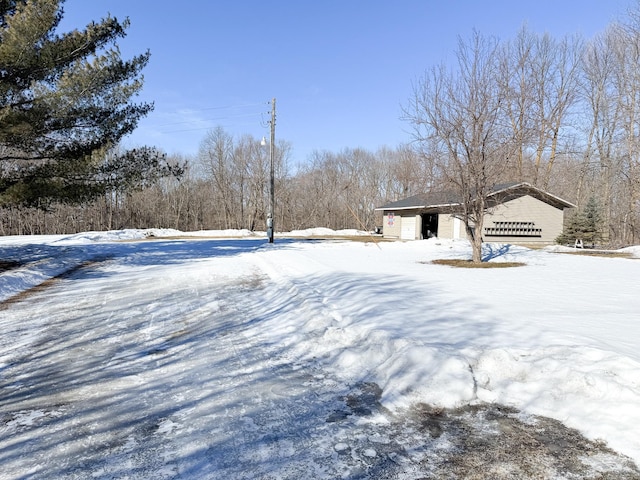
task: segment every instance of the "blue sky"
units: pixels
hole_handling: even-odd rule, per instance
[[[257,138],[267,134],[271,98],[277,97],[276,138],[289,140],[293,147],[292,163],[304,162],[314,150],[338,152],[343,149],[360,147],[372,150],[384,145],[394,147],[410,140],[408,124],[400,119],[402,107],[411,95],[412,85],[427,69],[453,56],[458,36],[468,38],[473,30],[505,40],[512,38],[523,25],[538,33],[548,32],[557,37],[577,33],[589,39],[625,13],[634,0],[254,0],[193,0],[186,3],[152,0],[66,0],[63,30],[80,27],[109,13],[119,19],[129,17],[131,23],[127,37],[118,42],[125,58],[150,49],[151,62],[144,72],[145,88],[138,100],[155,102],[155,109],[124,142],[126,146],[153,145],[171,153],[194,155],[207,132],[218,125],[234,136],[249,134]]]

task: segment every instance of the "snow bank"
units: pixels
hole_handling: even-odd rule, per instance
[[[630,254],[634,256],[635,257],[640,258],[640,246],[631,246],[629,247],[623,248],[619,250],[621,252]]]
[[[638,283],[640,264],[630,259],[558,255],[509,245],[486,245],[484,255],[495,261],[520,261],[527,266],[507,269],[459,269],[429,264],[434,258],[469,258],[469,242],[431,239],[427,241],[386,243],[376,249],[366,244],[324,244],[289,246],[287,250],[264,252],[271,268],[263,268],[281,287],[265,302],[285,302],[272,330],[274,337],[286,342],[297,357],[330,367],[345,383],[375,382],[383,388],[382,403],[392,410],[403,410],[417,401],[450,408],[476,402],[498,402],[532,413],[555,418],[595,439],[605,439],[611,447],[640,461],[640,436],[636,427],[640,422],[640,353],[636,347],[640,338]],[[304,302],[294,309],[289,303]],[[287,295],[287,301],[276,296]]]
[[[282,236],[289,237],[310,237],[314,236],[318,237],[349,236],[362,236],[371,235],[371,233],[369,232],[353,229],[334,230],[332,229],[318,227],[320,228],[314,228],[302,230],[296,230],[289,232],[281,233]]]
[[[244,335],[265,340],[265,348],[274,344],[297,365],[317,363],[350,386],[364,381],[376,382],[383,390],[381,400],[387,408],[400,410],[416,402],[452,407],[475,402],[498,402],[532,413],[554,417],[640,462],[640,354],[639,291],[640,265],[636,260],[554,254],[549,249],[536,251],[509,245],[486,245],[484,255],[492,261],[518,261],[527,264],[524,268],[463,270],[430,264],[435,258],[470,258],[469,242],[432,239],[425,241],[384,243],[377,246],[358,242],[284,242],[265,249],[250,231],[180,232],[173,230],[125,230],[58,236],[0,238],[2,256],[29,261],[23,268],[1,274],[0,299],[8,298],[73,265],[107,254],[120,259],[118,266],[109,268],[112,275],[126,273],[127,285],[139,285],[132,294],[140,308],[177,319],[199,298],[199,281],[244,285],[256,316]],[[172,295],[174,282],[188,283],[195,295],[171,298],[174,303],[155,305],[151,299],[154,290],[165,289]],[[188,236],[200,237],[198,242],[179,241],[126,243],[121,240]],[[159,264],[167,280],[148,288],[148,269]],[[329,236],[338,232],[314,229],[302,232],[291,232],[291,236]],[[68,284],[68,299],[86,295]],[[115,311],[124,326],[129,320],[129,310]],[[109,302],[118,303],[115,286]],[[203,240],[214,236],[236,239]],[[640,252],[638,246],[624,251]]]
[[[43,242],[57,237],[57,244],[81,244],[85,242],[101,242],[135,240],[150,238],[200,237],[211,238],[266,238],[266,231],[253,231],[246,229],[205,230],[186,232],[173,229],[157,229],[127,229],[103,232],[86,232],[62,237],[58,236],[51,237],[47,236],[42,237]],[[330,237],[353,236],[366,236],[372,233],[354,229],[335,230],[327,228],[311,228],[303,230],[296,230],[288,232],[276,232],[277,237],[297,238],[302,237]]]
[[[595,439],[607,439],[611,446],[638,457],[640,444],[637,427],[640,416],[638,405],[640,398],[640,363],[612,352],[580,346],[567,346],[525,350],[494,349],[483,352],[475,359],[474,371],[478,384],[478,399],[482,401],[514,405],[530,413],[553,417]]]

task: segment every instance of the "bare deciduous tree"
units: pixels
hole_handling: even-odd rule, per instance
[[[515,155],[515,177],[519,180],[525,180],[544,188],[548,187],[555,162],[562,147],[573,143],[567,124],[570,111],[576,101],[582,43],[578,37],[567,37],[559,41],[552,38],[549,34],[537,35],[523,27],[513,42],[505,42],[501,53],[500,70],[500,88],[505,89],[505,120],[512,131]]]
[[[602,200],[605,224],[610,228],[614,207],[612,201],[612,189],[616,178],[619,174],[619,158],[617,145],[619,139],[623,105],[620,101],[617,84],[620,76],[619,51],[622,39],[617,28],[611,27],[588,44],[584,53],[582,67],[581,97],[586,108],[589,113],[583,162],[578,175],[578,190],[575,195],[580,206],[591,194],[598,193]]]
[[[203,168],[211,182],[212,187],[211,194],[215,200],[220,217],[220,223],[223,228],[232,228],[233,205],[235,192],[232,181],[233,175],[232,171],[233,153],[233,138],[222,127],[218,127],[209,132],[201,144],[198,156]]]
[[[636,243],[640,237],[640,106],[640,72],[637,67],[640,62],[640,2],[637,2],[637,9],[631,11],[628,23],[621,25],[620,34],[623,40],[621,47],[617,50],[620,56],[618,62],[620,67],[618,79],[618,93],[622,108],[622,175],[624,182],[624,187],[627,191],[627,202],[623,220],[626,232],[625,238],[632,243]]]
[[[492,38],[486,38],[475,32],[468,43],[460,39],[457,52],[458,65],[457,72],[449,71],[443,66],[431,70],[414,89],[414,95],[405,111],[406,117],[415,127],[414,138],[427,149],[436,153],[435,163],[439,175],[461,200],[461,209],[456,213],[464,224],[467,234],[472,242],[473,262],[482,262],[482,224],[487,207],[487,196],[501,179],[505,169],[506,159],[504,148],[506,131],[501,123],[505,94],[498,81],[499,70],[498,41]]]

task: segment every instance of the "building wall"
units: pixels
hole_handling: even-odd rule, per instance
[[[401,230],[401,216],[394,212],[385,212],[383,216],[383,237],[388,238],[400,238]]]
[[[485,216],[483,227],[484,241],[494,242],[517,243],[553,243],[558,236],[562,233],[563,227],[564,211],[548,204],[529,195],[525,195],[497,206]],[[539,236],[485,236],[486,228],[495,226],[496,222],[532,222],[534,228],[539,231]]]
[[[483,241],[505,243],[553,243],[563,229],[564,211],[528,195],[525,195],[499,205],[485,215],[483,227]],[[383,236],[387,238],[407,239],[407,231],[405,230],[403,238],[402,223],[403,218],[415,218],[415,239],[420,239],[422,228],[420,212],[416,210],[404,210],[396,212],[385,212],[383,218]],[[440,213],[438,219],[438,228],[437,237],[446,239],[467,238],[466,232],[462,222],[449,213]],[[486,228],[496,227],[500,222],[531,223],[536,232],[531,235],[508,236],[503,234],[494,236],[486,235]]]
[[[420,215],[415,211],[403,211],[399,212],[386,212],[383,216],[383,238],[394,238],[406,240],[415,240],[421,238],[422,220]],[[410,231],[406,230],[410,227]]]
[[[449,239],[466,238],[466,233],[463,224],[451,214],[439,214],[438,223],[438,228],[437,237]]]
[[[421,216],[416,214],[410,215],[403,215],[401,223],[401,233],[400,238],[403,240],[412,240],[421,239],[422,224],[422,220]]]

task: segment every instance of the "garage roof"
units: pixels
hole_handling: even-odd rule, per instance
[[[461,204],[461,198],[457,193],[450,191],[420,194],[400,200],[388,203],[374,210],[385,210],[434,209],[459,205]],[[542,190],[526,182],[510,182],[496,185],[489,196],[499,198],[502,202],[506,201],[519,193],[526,195],[530,195],[558,208],[574,208],[575,205],[556,196]]]

